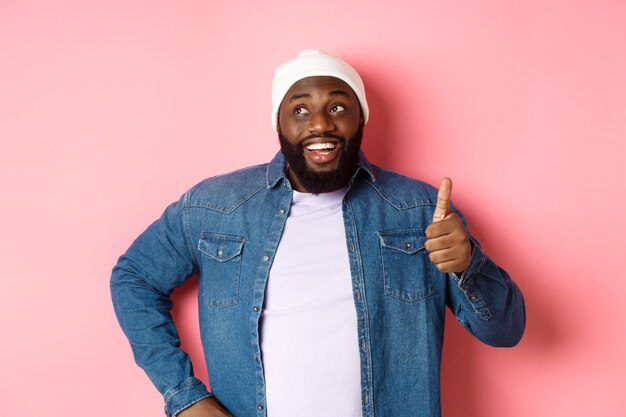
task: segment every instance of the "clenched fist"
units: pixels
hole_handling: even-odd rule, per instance
[[[433,222],[426,228],[425,233],[427,239],[425,243],[425,248],[428,252],[430,261],[434,264],[439,271],[446,273],[455,273],[459,275],[468,267],[471,256],[471,246],[467,231],[458,215],[450,210],[452,183],[451,179],[446,177],[442,179],[438,192],[437,203],[433,216]]]

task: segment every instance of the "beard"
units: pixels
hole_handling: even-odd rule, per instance
[[[360,148],[363,132],[363,126],[361,125],[353,137],[348,139],[342,137],[330,135],[324,135],[324,137],[331,137],[339,140],[341,145],[338,167],[335,169],[327,171],[314,171],[309,168],[305,159],[304,152],[308,152],[301,141],[295,144],[291,144],[288,139],[284,137],[280,131],[278,133],[281,150],[288,164],[288,169],[295,175],[307,192],[315,194],[330,192],[335,191],[347,185],[358,166]]]

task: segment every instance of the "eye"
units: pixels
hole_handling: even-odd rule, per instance
[[[333,105],[330,109],[330,111],[331,113],[344,111],[346,109],[341,105]]]
[[[302,106],[298,106],[293,109],[293,114],[297,114],[296,115],[300,114],[304,114],[308,113],[308,110]]]

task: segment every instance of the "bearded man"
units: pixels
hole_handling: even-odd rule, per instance
[[[526,321],[522,294],[507,273],[490,260],[467,231],[463,217],[450,203],[452,182],[444,177],[439,189],[370,164],[359,148],[369,113],[364,86],[359,74],[345,61],[317,50],[306,50],[276,70],[272,91],[272,123],[278,134],[281,150],[270,163],[207,179],[189,190],[135,241],[114,267],[111,283],[113,301],[120,324],[129,339],[136,360],[164,396],[166,415],[186,417],[232,416],[285,417],[387,417],[440,416],[440,368],[446,305],[455,314],[457,321],[481,341],[493,346],[513,346],[521,339]],[[182,350],[171,315],[170,293],[196,272],[199,277],[200,332],[211,382],[211,392],[194,376],[189,358]]]

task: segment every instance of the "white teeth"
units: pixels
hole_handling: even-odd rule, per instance
[[[310,145],[306,146],[307,149],[311,151],[316,150],[331,150],[335,148],[335,144],[331,143],[315,143]]]

